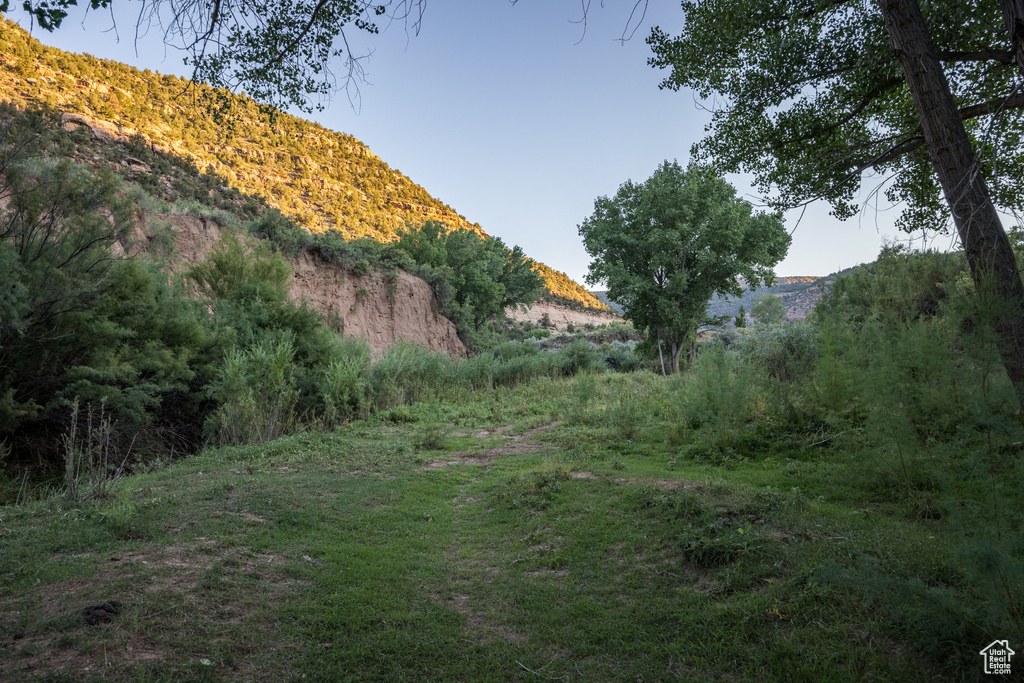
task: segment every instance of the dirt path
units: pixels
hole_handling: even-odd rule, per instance
[[[481,452],[477,451],[455,451],[446,454],[443,459],[436,460],[424,466],[422,470],[436,470],[461,463],[483,465],[488,465],[494,462],[500,457],[516,455],[524,453],[536,452],[544,449],[546,445],[536,440],[537,435],[546,432],[562,423],[554,422],[537,427],[517,435],[511,435],[505,434],[514,427],[509,425],[490,430],[477,430],[471,435],[479,439],[488,439],[499,436],[505,443],[500,446]],[[465,433],[455,435],[465,436]]]

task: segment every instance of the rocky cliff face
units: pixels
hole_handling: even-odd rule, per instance
[[[374,273],[354,277],[335,264],[323,262],[313,254],[305,254],[292,261],[294,278],[291,294],[294,299],[307,301],[309,305],[318,311],[344,335],[366,338],[375,357],[401,339],[455,357],[466,357],[467,350],[458,337],[453,323],[440,314],[436,297],[426,282],[400,269],[393,280]]]
[[[455,357],[465,357],[468,352],[458,337],[454,324],[440,314],[436,297],[426,282],[404,271],[398,271],[396,278],[389,278],[377,273],[355,276],[336,264],[324,262],[311,253],[291,260],[293,279],[290,295],[295,301],[303,301],[323,315],[326,322],[345,336],[366,339],[374,356],[379,357],[389,347],[401,339]],[[179,273],[203,259],[221,238],[221,228],[212,220],[182,215],[150,215],[134,232],[132,245],[127,247],[134,253],[146,253],[161,231],[168,229],[173,237],[174,247],[170,269]],[[125,248],[119,245],[117,251],[124,252]]]

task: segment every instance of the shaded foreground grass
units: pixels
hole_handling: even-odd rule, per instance
[[[0,511],[0,679],[87,680],[866,680],[928,680],[981,673],[962,667],[985,642],[928,642],[912,597],[901,603],[883,577],[912,577],[926,585],[958,586],[962,581],[943,525],[899,500],[880,502],[844,486],[847,464],[826,449],[795,445],[789,452],[713,465],[683,457],[687,443],[645,413],[641,394],[660,391],[660,379],[642,376],[585,377],[467,395],[462,401],[404,407],[329,434],[301,434],[260,446],[212,450],[165,470],[118,480],[107,499],[75,507],[59,496]],[[116,598],[124,607],[110,623],[88,627],[79,610]]]

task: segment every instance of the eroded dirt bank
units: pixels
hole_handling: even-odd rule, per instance
[[[428,283],[400,269],[394,279],[372,272],[358,277],[336,264],[326,262],[312,254],[307,253],[291,260],[293,279],[290,295],[296,301],[305,301],[324,316],[326,322],[347,337],[359,337],[367,340],[375,357],[379,357],[389,347],[402,340],[456,357],[466,357],[467,351],[457,335],[455,325],[440,313],[437,300]],[[222,237],[222,231],[214,221],[198,217],[162,214],[149,216],[135,231],[132,252],[148,252],[162,232],[168,230],[175,240],[170,269],[178,273],[203,259]]]

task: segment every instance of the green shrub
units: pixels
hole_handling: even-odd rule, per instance
[[[628,392],[617,397],[615,406],[610,410],[609,423],[614,432],[620,439],[630,441],[636,436],[641,425],[647,416],[645,412],[645,402],[633,392]]]
[[[591,408],[598,395],[598,388],[596,376],[590,372],[577,377],[574,385],[575,389],[572,410],[569,420],[575,424],[589,424],[592,418]]]
[[[197,284],[201,294],[213,300],[238,302],[252,300],[262,302],[278,302],[286,299],[290,286],[292,273],[290,265],[284,258],[274,253],[267,243],[245,244],[237,232],[225,232],[221,240],[203,261],[191,268],[187,276]]]
[[[237,220],[233,214],[227,211],[213,207],[206,203],[203,203],[194,199],[182,199],[173,203],[169,208],[167,212],[176,214],[196,217],[211,221],[222,227],[237,225]]]
[[[189,452],[199,445],[206,409],[202,387],[214,373],[212,366],[217,339],[199,306],[188,300],[181,290],[167,285],[167,276],[136,258],[111,258],[112,251],[131,247],[129,236],[137,218],[118,179],[62,160],[3,157],[11,199],[3,209],[0,231],[0,265],[6,277],[0,293],[0,437],[8,437],[15,461],[31,460],[56,469],[67,451],[59,441],[75,417],[74,403],[101,405],[115,426],[109,437],[122,451],[131,447],[133,460],[162,452]],[[18,148],[26,155],[33,154],[31,145]],[[0,157],[13,149],[0,144]]]
[[[330,363],[323,369],[321,378],[318,384],[324,405],[324,419],[327,426],[336,426],[356,417],[364,415],[368,412],[368,395],[370,385],[367,378],[370,367],[370,347],[364,340],[344,339],[339,346],[340,357]]]
[[[282,253],[290,257],[295,257],[305,252],[311,244],[312,240],[310,233],[277,209],[270,209],[244,225],[245,231],[261,239],[268,240]]]
[[[452,369],[454,385],[469,389],[477,389],[515,386],[552,373],[557,371],[558,356],[554,353],[541,351],[534,345],[524,342],[504,342],[490,350],[455,364]]]
[[[814,328],[808,324],[799,322],[780,327],[758,326],[750,333],[743,336],[735,344],[740,353],[750,362],[758,366],[770,376],[777,380],[788,382],[793,382],[806,375],[813,365],[816,355],[816,336]]]
[[[636,349],[638,343],[632,340],[624,341],[613,340],[606,345],[601,345],[604,353],[604,361],[608,368],[614,371],[626,373],[634,372],[640,369],[643,363],[643,359]]]
[[[754,412],[752,403],[758,395],[756,376],[750,367],[742,362],[737,355],[712,346],[700,353],[691,367],[690,371],[671,382],[678,414],[684,416],[690,427],[695,429],[710,424],[730,429],[747,422]]]
[[[596,371],[604,368],[604,358],[595,344],[581,340],[577,340],[556,352],[558,356],[558,371],[564,376],[574,376],[579,373]]]
[[[450,386],[452,361],[446,354],[433,352],[404,341],[400,341],[386,351],[370,371],[369,379],[374,407],[379,410],[424,400],[438,395]]]
[[[366,359],[325,324],[320,314],[306,305],[294,303],[288,296],[292,278],[291,266],[280,254],[274,253],[265,242],[248,247],[238,235],[229,234],[205,259],[190,270],[189,275],[214,310],[214,324],[231,338],[231,347],[242,350],[287,342],[293,350],[293,365],[290,374],[298,393],[298,411],[309,416],[319,414],[332,423],[337,420],[343,421],[362,406],[364,399],[356,397],[360,390],[353,383],[351,361],[358,365]],[[326,376],[329,387],[325,395],[322,385]],[[348,392],[344,397],[335,392]]]
[[[551,354],[542,352],[533,345],[526,343],[510,342],[495,348],[491,353],[495,360],[493,372],[493,381],[495,386],[509,387],[525,383],[542,376],[550,374],[552,365]]]
[[[417,429],[413,437],[414,447],[419,451],[425,451],[444,450],[448,441],[448,437],[447,430],[439,423],[435,421],[431,421],[423,424]]]
[[[490,318],[504,318],[506,308],[534,302],[542,290],[542,278],[533,268],[533,262],[525,257],[519,247],[507,248],[501,240],[493,237],[482,237],[470,232],[458,230],[451,231],[441,224],[429,221],[421,226],[403,231],[394,246],[409,255],[424,272],[425,279],[431,284],[441,303],[442,312],[456,324],[462,338],[471,340]]]
[[[535,469],[527,472],[516,473],[499,492],[500,498],[504,500],[509,507],[533,510],[543,509],[547,507],[554,501],[564,482],[571,479],[571,472],[562,465],[547,463]]]
[[[289,341],[280,341],[275,343],[259,343],[245,350],[235,349],[228,353],[212,391],[214,397],[220,405],[211,420],[210,431],[219,445],[256,444],[279,437],[291,429],[296,419],[295,411],[298,395],[292,373],[293,369],[294,349]]]

